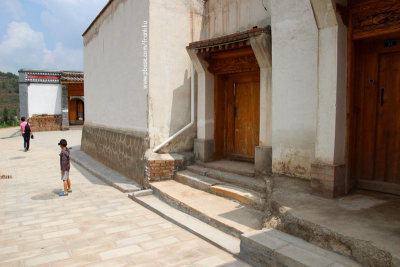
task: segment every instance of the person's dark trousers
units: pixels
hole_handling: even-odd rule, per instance
[[[24,134],[23,136],[24,140],[24,148],[27,150],[29,150],[30,139],[30,135],[28,134],[29,135]]]

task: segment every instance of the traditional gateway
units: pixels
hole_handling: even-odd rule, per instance
[[[21,116],[28,118],[32,124],[33,131],[43,131],[68,130],[70,125],[83,125],[84,121],[84,79],[83,72],[71,71],[53,71],[35,70],[21,69],[19,72],[19,84],[20,112]]]

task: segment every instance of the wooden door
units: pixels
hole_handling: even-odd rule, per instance
[[[400,52],[390,53],[380,55],[379,62],[379,84],[377,110],[377,127],[375,157],[375,167],[374,178],[377,180],[387,182],[400,184]]]
[[[72,122],[76,121],[77,119],[77,99],[73,99],[69,101],[69,121]]]
[[[77,100],[76,103],[76,120],[79,121],[83,121],[84,119],[84,104],[82,100]]]
[[[214,104],[214,126],[215,152],[213,155],[213,159],[227,158],[237,160],[254,161],[255,148],[259,143],[260,99],[260,70],[255,56],[250,45],[245,47],[224,51],[211,52],[205,59],[209,64],[208,70],[215,75]]]
[[[359,188],[375,190],[397,194],[400,194],[400,47],[395,37],[380,39],[375,40],[361,41],[356,44],[355,79],[355,108],[356,120],[355,161],[354,174]]]
[[[230,158],[242,160],[254,161],[255,148],[259,143],[260,90],[259,81],[259,73],[243,73],[245,74],[228,75],[225,91],[228,93],[227,112],[226,116],[228,120],[227,127],[227,144],[226,148],[227,156]]]

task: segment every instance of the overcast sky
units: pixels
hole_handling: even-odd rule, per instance
[[[18,73],[18,70],[22,68],[52,70],[83,70],[83,43],[82,34],[109,0],[0,0],[0,71]]]

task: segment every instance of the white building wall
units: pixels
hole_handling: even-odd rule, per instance
[[[145,77],[143,73],[144,49],[142,42],[144,38],[142,27],[148,19],[148,0],[117,0],[112,3],[92,26],[84,37],[85,105],[85,123],[90,124],[102,125],[107,127],[141,131],[147,131],[147,98],[148,90],[145,85]]]
[[[149,97],[149,122],[150,146],[154,148],[185,126],[190,122],[191,110],[190,102],[191,66],[191,61],[185,47],[194,40],[199,40],[200,36],[203,8],[202,0],[176,0],[172,1],[158,0],[150,0],[150,7],[149,16],[150,26]],[[196,129],[194,125],[166,147],[163,151],[172,151],[176,152],[180,151],[189,150],[193,147],[193,140],[196,135]]]
[[[270,0],[208,0],[207,5],[208,14],[204,19],[204,23],[202,39],[209,39],[248,30],[256,26],[260,27],[258,28],[269,26],[271,21],[270,17],[269,4]]]
[[[29,117],[36,115],[42,115],[46,114],[51,115],[57,115],[61,114],[61,84],[30,84],[28,87],[28,111]]]
[[[291,0],[287,1],[277,0],[270,0],[271,18],[272,42],[272,134],[273,160],[273,172],[309,178],[310,174],[310,164],[314,160],[315,152],[316,118],[318,95],[318,31],[310,2],[306,0]]]

